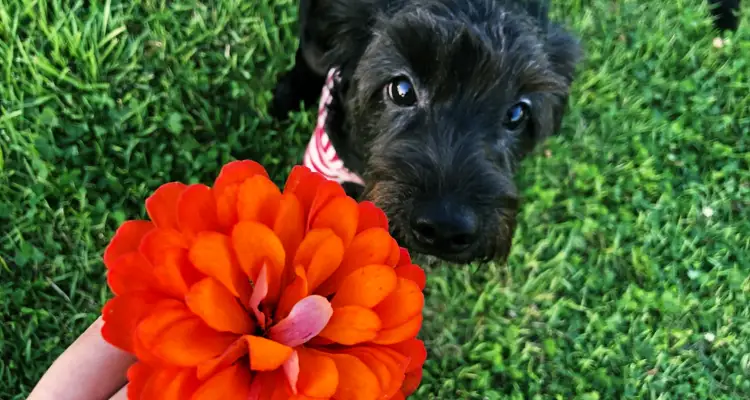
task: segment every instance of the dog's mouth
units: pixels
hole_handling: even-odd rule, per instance
[[[443,254],[432,254],[417,252],[417,255],[422,256],[433,257],[440,261],[451,264],[457,264],[462,265],[469,264],[475,262],[486,262],[487,260],[483,257],[477,257],[471,253],[465,253],[457,254],[459,253]]]
[[[473,243],[458,251],[442,251],[435,247],[429,246],[425,246],[419,241],[407,234],[402,233],[399,229],[391,229],[391,234],[401,246],[406,248],[410,252],[412,256],[426,261],[431,265],[437,264],[442,261],[442,262],[454,264],[468,264],[474,262],[485,262],[491,259],[482,248],[481,243]]]

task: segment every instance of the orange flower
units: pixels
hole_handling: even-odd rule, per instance
[[[138,362],[129,369],[128,399],[335,399],[348,400],[403,399],[418,388],[426,355],[423,342],[415,338],[421,327],[425,275],[388,233],[388,223],[384,213],[369,202],[358,203],[344,194],[342,187],[300,166],[294,168],[282,192],[272,182],[262,166],[249,160],[226,164],[213,186],[172,183],[161,186],[145,203],[151,221],[127,221],[117,231],[104,254],[108,283],[115,295],[104,307],[102,336],[112,344],[137,356]]]

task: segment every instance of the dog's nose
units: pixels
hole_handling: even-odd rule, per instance
[[[447,201],[433,201],[418,209],[414,213],[411,220],[411,228],[414,236],[420,245],[438,252],[458,253],[465,250],[476,242],[478,231],[478,219],[475,213],[469,208]]]

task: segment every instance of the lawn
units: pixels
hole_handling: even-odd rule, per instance
[[[718,48],[703,0],[571,0],[555,2],[555,12],[583,37],[588,56],[575,87],[563,132],[525,161],[519,180],[525,199],[512,255],[507,265],[481,265],[430,269],[424,329],[429,355],[418,399],[750,399],[750,18],[744,17],[742,29]],[[0,0],[0,385],[0,399],[23,399],[52,360],[94,319],[109,295],[100,254],[121,221],[144,216],[143,201],[159,184],[172,180],[210,183],[222,164],[239,157],[261,161],[280,184],[299,157],[313,127],[313,113],[296,113],[290,122],[273,123],[266,112],[276,74],[292,65],[296,11],[293,0],[164,1]]]

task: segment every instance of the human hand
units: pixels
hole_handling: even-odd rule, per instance
[[[127,370],[136,360],[133,356],[112,346],[102,338],[101,333],[103,322],[100,317],[69,347],[55,361],[42,377],[26,400],[126,400]]]

